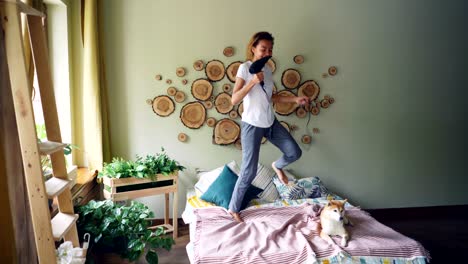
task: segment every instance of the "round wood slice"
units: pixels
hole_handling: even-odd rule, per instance
[[[169,87],[167,90],[167,94],[171,96],[173,96],[177,93],[177,89],[174,87]]]
[[[153,101],[152,99],[147,99],[146,102],[148,105],[152,105]]]
[[[239,138],[234,142],[236,143],[234,143],[236,148],[240,150],[242,150],[242,148],[241,139]]]
[[[294,89],[300,84],[301,80],[301,76],[299,72],[297,70],[293,69],[288,69],[284,71],[281,78],[283,86],[287,88],[288,89]]]
[[[329,100],[329,103],[332,104],[335,102],[335,99],[331,97]]]
[[[276,70],[276,62],[272,59],[274,58],[270,58],[266,64],[270,67],[272,73],[274,73]]]
[[[186,85],[188,82],[188,80],[186,79],[184,79],[180,82],[184,85]]]
[[[212,117],[208,118],[206,122],[207,126],[212,127],[216,124],[216,119]]]
[[[174,97],[175,101],[178,103],[183,103],[181,102],[185,101],[185,99],[186,97],[184,92],[182,91],[177,91]]]
[[[298,105],[299,104],[293,103],[275,103],[274,106],[275,112],[281,115],[287,116],[294,112],[297,109]],[[278,96],[291,97],[297,96],[295,94],[290,91],[284,90],[277,93]]]
[[[231,102],[231,95],[227,93],[223,92],[224,93],[219,93],[216,97],[214,104],[217,111],[222,114],[226,114],[230,112],[233,108],[234,107]]]
[[[223,53],[226,57],[230,57],[234,55],[234,48],[232,47],[227,47],[223,50]]]
[[[316,81],[311,80],[307,80],[302,84],[301,85],[298,90],[298,96],[308,96],[311,101],[315,100],[318,96],[320,92],[320,88]]]
[[[229,114],[230,118],[235,119],[239,116],[238,115],[237,111],[233,110],[229,112]]]
[[[201,78],[196,80],[192,83],[191,92],[194,98],[204,101],[209,99],[212,95],[213,89],[211,82],[206,79]]]
[[[213,102],[211,101],[203,101],[203,103],[205,107],[205,108],[210,109],[213,107]]]
[[[307,135],[303,135],[301,139],[302,143],[306,144],[310,144],[311,142],[311,136]]]
[[[313,128],[313,133],[317,134],[321,132],[320,131],[319,128]]]
[[[290,126],[292,131],[294,131],[298,130],[298,126],[293,124],[293,125]]]
[[[227,118],[225,118],[217,122],[214,128],[213,141],[215,144],[224,145],[232,144],[233,143],[239,138],[241,129],[239,125],[234,121]]]
[[[290,125],[286,122],[284,121],[280,121],[280,123],[288,132],[292,132],[291,131]]]
[[[334,76],[337,74],[337,68],[335,66],[331,66],[330,68],[329,66],[328,73],[329,75]]]
[[[205,121],[206,117],[206,110],[203,104],[199,102],[191,102],[186,104],[185,104],[182,108],[180,112],[180,118],[183,124],[187,127],[192,129],[196,129],[202,126]]]
[[[302,118],[303,118],[307,115],[307,111],[302,107],[299,107],[296,111],[296,113],[297,117]]]
[[[166,82],[168,84],[172,84],[172,80],[171,79],[167,79]]]
[[[244,110],[243,103],[244,102],[241,102],[238,107],[237,110],[238,113],[241,118],[242,116],[242,114]]]
[[[293,59],[296,64],[302,64],[304,61],[304,57],[301,55],[295,55]]]
[[[327,99],[323,99],[321,102],[321,107],[324,108],[328,108],[329,106],[330,105],[328,100]]]
[[[227,83],[223,85],[222,88],[224,92],[228,92],[228,94],[231,90],[231,85]]]
[[[204,62],[202,60],[198,60],[194,62],[193,67],[196,71],[200,71],[204,69]]]
[[[175,104],[171,98],[165,95],[161,95],[156,97],[155,97],[152,102],[152,107],[154,112],[158,115],[164,117],[168,116],[175,111]]]
[[[229,80],[233,83],[234,83],[236,79],[237,71],[239,67],[242,63],[241,61],[238,61],[230,63],[226,69],[226,74]]]
[[[158,80],[162,80],[162,76],[160,74],[156,74],[158,75],[155,75],[155,79]]]
[[[185,76],[186,72],[184,68],[182,67],[178,67],[176,70],[176,74],[178,77],[182,77]]]
[[[320,113],[320,109],[319,108],[315,106],[316,107],[312,107],[311,111],[312,115],[316,115],[315,116],[319,114]]]
[[[325,99],[329,100],[330,98],[330,96],[329,95],[325,95],[324,98]]]
[[[185,142],[188,138],[188,136],[184,133],[179,133],[178,136],[178,140],[182,142]]]
[[[207,78],[211,81],[215,82],[220,80],[224,78],[225,73],[225,69],[224,65],[221,61],[217,60],[214,60],[210,61],[206,64],[205,71]]]

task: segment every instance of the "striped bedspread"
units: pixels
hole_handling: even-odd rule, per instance
[[[291,207],[274,207],[252,208],[242,211],[241,215],[246,223],[236,223],[224,208],[214,207],[195,209],[196,223],[194,245],[194,263],[390,263],[425,263],[429,256],[423,247],[417,242],[403,235],[380,223],[363,211],[356,208],[347,209],[347,214],[354,225],[346,227],[351,237],[347,247],[342,248],[339,246],[340,238],[335,238],[336,245],[330,245],[324,240],[319,237],[319,213],[321,206],[317,204],[304,204],[299,206]]]

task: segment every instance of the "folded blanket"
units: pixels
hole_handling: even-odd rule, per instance
[[[321,206],[317,205],[304,204],[299,206],[279,208],[271,207],[248,209],[240,213],[246,223],[240,223],[233,221],[232,217],[224,208],[214,207],[193,210],[197,218],[194,242],[194,263],[310,263],[325,262],[329,260],[343,261],[347,259],[351,260],[357,256],[380,257],[402,260],[420,259],[428,258],[428,254],[419,243],[383,225],[371,217],[364,211],[357,209],[348,209],[347,214],[354,225],[347,228],[351,238],[347,247],[342,248],[339,246],[340,238],[335,238],[336,245],[330,245],[324,240],[319,237],[320,228],[319,217]]]

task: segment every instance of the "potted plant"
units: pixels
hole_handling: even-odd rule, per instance
[[[164,230],[160,227],[154,231],[148,229],[149,222],[145,219],[154,217],[153,212],[145,205],[141,203],[133,201],[128,206],[119,204],[109,200],[101,201],[96,201],[92,200],[88,204],[75,208],[79,215],[77,226],[81,238],[84,233],[89,233],[91,237],[90,247],[88,251],[95,259],[99,259],[107,255],[118,254],[121,258],[126,259],[130,262],[136,261],[144,254],[148,264],[158,263],[157,248],[171,249],[174,242],[173,238],[169,236],[163,236]],[[98,260],[97,263],[102,263],[102,260]]]
[[[172,188],[176,191],[176,187],[178,171],[182,171],[186,168],[178,164],[178,162],[168,156],[163,147],[161,152],[155,155],[148,155],[144,157],[137,156],[136,161],[126,160],[119,158],[113,158],[112,163],[104,163],[103,169],[98,173],[98,179],[101,179],[104,185],[104,189],[103,193],[105,198],[118,200],[123,197],[126,198],[136,198],[141,197],[139,190],[151,188],[159,188],[161,187]]]

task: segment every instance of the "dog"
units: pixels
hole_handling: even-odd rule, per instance
[[[335,244],[333,240],[330,236],[334,236],[337,235],[342,237],[341,246],[346,247],[349,239],[349,235],[345,227],[346,224],[351,224],[345,214],[345,210],[344,205],[347,201],[347,199],[340,201],[331,199],[333,200],[329,200],[328,205],[324,206],[320,214],[321,228],[320,237],[327,241],[330,244]]]

